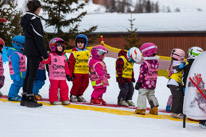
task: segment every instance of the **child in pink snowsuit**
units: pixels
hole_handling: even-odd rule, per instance
[[[64,51],[64,40],[60,38],[54,38],[50,41],[49,45],[51,52],[49,53],[49,57],[47,61],[42,61],[42,63],[49,64],[49,78],[50,82],[49,97],[50,104],[57,105],[61,103],[58,100],[58,90],[60,87],[60,95],[61,101],[63,105],[67,105],[70,104],[68,96],[69,89],[67,84],[66,81],[66,77],[69,82],[70,80],[70,72],[68,66],[67,60]]]
[[[96,46],[91,49],[92,58],[89,63],[90,73],[90,78],[92,85],[94,89],[93,93],[92,93],[90,102],[93,104],[99,104],[106,105],[106,103],[102,98],[103,95],[106,91],[106,87],[109,86],[108,80],[110,77],[110,76],[107,72],[106,64],[103,61],[106,52],[107,54],[108,52],[108,50],[103,46]]]

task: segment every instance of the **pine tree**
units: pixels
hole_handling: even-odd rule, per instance
[[[124,48],[127,49],[131,48],[132,47],[138,47],[139,48],[141,44],[139,43],[140,39],[139,37],[138,39],[137,28],[132,28],[134,27],[134,23],[132,23],[136,20],[132,18],[132,12],[131,15],[131,19],[128,19],[130,23],[130,29],[128,29],[129,34],[126,38],[125,36],[125,42],[126,40],[127,44],[124,44]]]
[[[7,46],[10,46],[11,40],[15,35],[19,35],[22,34],[22,29],[20,25],[20,17],[22,14],[22,12],[20,11],[15,10],[17,3],[13,1],[6,1],[6,4],[4,0],[0,5],[0,17],[5,18],[7,19],[7,23],[3,24],[0,24],[0,36],[5,42]]]
[[[78,0],[41,0],[45,3],[42,7],[44,12],[45,11],[48,15],[48,17],[42,17],[44,21],[45,20],[47,28],[48,27],[54,27],[55,29],[53,33],[46,33],[47,44],[49,41],[49,40],[55,37],[60,37],[67,41],[68,46],[73,46],[68,44],[70,40],[74,40],[77,34],[81,33],[86,35],[96,30],[97,26],[94,26],[82,32],[79,31],[79,24],[84,16],[88,13],[87,12],[83,12],[78,15],[78,16],[71,18],[67,18],[67,14],[71,14],[79,10],[84,8],[85,4],[86,3],[78,3]],[[72,6],[72,4],[76,4],[76,7]],[[68,28],[67,32],[65,32],[65,28],[66,29]],[[90,42],[94,41],[94,39],[91,39]]]

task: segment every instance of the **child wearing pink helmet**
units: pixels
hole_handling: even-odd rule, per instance
[[[103,61],[103,60],[105,56],[108,52],[108,50],[103,46],[96,46],[91,49],[92,58],[89,62],[90,77],[91,83],[94,89],[92,95],[91,93],[91,98],[90,102],[93,104],[99,104],[106,105],[106,103],[103,99],[102,97],[105,92],[106,92],[107,86],[109,86],[108,79],[110,79],[110,76],[107,71],[106,65]]]
[[[157,47],[155,44],[151,43],[143,43],[145,44],[141,45],[140,49],[144,58],[143,57],[143,61],[140,67],[140,72],[138,80],[136,84],[135,89],[140,91],[139,92],[137,102],[137,108],[139,108],[135,110],[135,113],[138,114],[145,115],[146,111],[146,97],[151,107],[149,114],[158,115],[158,108],[159,104],[157,99],[155,96],[155,91],[158,73],[159,62],[158,61],[159,57],[157,56],[155,56],[157,52]]]
[[[69,89],[67,84],[66,82],[66,78],[69,82],[71,80],[70,76],[70,72],[68,66],[67,59],[65,55],[66,54],[64,51],[64,40],[60,38],[54,38],[49,42],[49,46],[51,51],[49,54],[49,56],[48,60],[44,61],[42,61],[42,63],[49,64],[49,77],[50,83],[49,96],[49,100],[52,105],[59,105],[60,103],[58,100],[58,89],[60,89],[60,97],[62,104],[62,105],[66,105],[70,104],[68,96]]]
[[[5,78],[4,74],[3,61],[2,55],[0,54],[0,89],[4,86],[4,82]],[[3,48],[5,44],[4,40],[0,38],[0,53],[3,53],[2,52]],[[0,96],[4,96],[3,95],[0,91]]]
[[[176,48],[174,48],[171,53],[171,63],[169,69],[169,80],[167,84],[167,86],[170,90],[172,95],[172,105],[171,112],[170,116],[174,118],[181,119],[183,118],[183,113],[182,115],[183,107],[183,101],[184,97],[183,86],[184,85],[182,80],[183,74],[183,70],[186,63],[183,61],[185,57],[185,53],[182,49]]]

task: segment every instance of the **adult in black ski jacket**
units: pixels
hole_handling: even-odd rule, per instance
[[[48,58],[48,56],[47,52],[45,48],[44,38],[43,37],[44,33],[43,29],[42,24],[38,15],[40,11],[41,7],[41,3],[37,0],[31,0],[27,2],[27,7],[29,11],[21,18],[21,26],[22,26],[25,37],[24,54],[26,55],[27,59],[27,71],[24,82],[23,89],[22,99],[20,105],[22,106],[33,107],[37,107],[42,106],[42,104],[38,104],[34,99],[34,95],[32,91],[34,82],[37,72],[40,62],[40,61]]]

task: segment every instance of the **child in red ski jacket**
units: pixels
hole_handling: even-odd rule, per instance
[[[89,84],[89,68],[88,63],[90,55],[90,53],[86,48],[88,44],[88,41],[87,36],[83,35],[84,34],[80,34],[76,36],[75,43],[75,47],[73,48],[68,61],[69,61],[69,66],[71,77],[72,75],[71,79],[73,83],[72,90],[71,88],[70,95],[70,101],[73,102],[86,102],[86,101],[83,96],[83,95]]]

